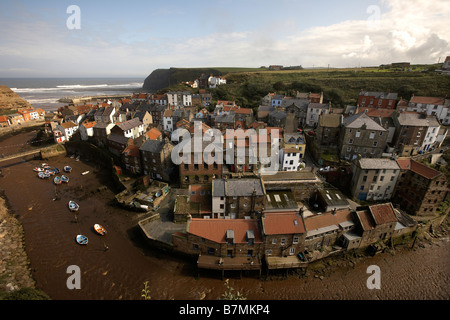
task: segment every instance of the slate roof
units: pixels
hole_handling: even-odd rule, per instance
[[[360,168],[363,169],[392,169],[390,170],[400,169],[400,167],[396,161],[391,159],[379,158],[362,158],[358,160]]]
[[[121,130],[126,131],[136,127],[143,124],[142,123],[139,119],[140,118],[133,118],[133,119],[120,123],[116,124]]]
[[[359,95],[375,97],[375,98],[392,99],[397,99],[398,94],[397,93],[383,92],[375,92],[365,91],[361,91],[359,94]]]
[[[358,129],[365,125],[367,130],[387,131],[383,127],[364,113],[359,113],[354,115],[347,117],[349,118],[344,119],[344,123],[345,127],[350,129],[353,128]]]
[[[264,189],[262,183],[260,179],[214,179],[213,184],[213,197],[224,196],[252,196],[254,190],[256,190],[256,195],[260,196],[264,195]]]
[[[401,126],[417,126],[422,127],[420,126],[427,127],[431,126],[435,127],[439,127],[439,123],[436,118],[437,117],[430,116],[432,117],[427,117],[421,114],[413,112],[404,112],[400,113],[396,116],[398,121]]]
[[[342,117],[340,114],[336,114],[332,113],[333,114],[324,114],[320,115],[319,120],[319,126],[322,127],[331,127],[336,128],[340,126]]]
[[[141,152],[142,151],[153,153],[159,153],[163,149],[165,142],[163,141],[153,140],[149,139],[145,141],[140,148]]]

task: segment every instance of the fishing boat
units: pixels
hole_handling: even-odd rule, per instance
[[[60,170],[56,167],[55,166],[52,170],[56,173],[54,174],[59,174],[60,172]]]
[[[65,175],[62,175],[61,177],[61,181],[65,183],[68,183],[69,181],[69,177]]]
[[[76,242],[81,245],[87,245],[88,243],[88,238],[86,236],[82,235],[77,235],[76,238]]]
[[[57,176],[55,176],[53,180],[56,185],[62,184],[61,183],[62,181],[61,177]]]
[[[97,233],[101,235],[105,235],[107,232],[105,228],[99,224],[94,224],[94,229]]]
[[[69,206],[69,210],[72,210],[70,211],[75,212],[79,210],[79,206],[75,201],[71,200],[70,199],[68,206]]]
[[[43,172],[45,169],[41,167],[35,167],[33,170],[33,171],[38,172]]]
[[[64,166],[63,170],[65,171],[63,172],[66,172],[70,173],[72,170],[73,169],[69,166]]]

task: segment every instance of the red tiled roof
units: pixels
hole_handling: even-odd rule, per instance
[[[411,103],[431,104],[436,105],[442,105],[444,104],[444,100],[443,98],[435,97],[416,96],[415,96],[413,96],[410,100]]]
[[[188,233],[219,243],[226,243],[226,230],[234,230],[234,243],[247,243],[246,234],[247,230],[253,231],[255,239],[255,243],[262,242],[258,221],[250,219],[204,219],[194,218],[188,223],[187,230]]]
[[[0,116],[0,122],[8,122],[8,117],[3,115],[4,116]]]
[[[306,229],[310,231],[329,226],[334,225],[338,225],[343,222],[348,221],[352,221],[351,211],[347,209],[336,210],[336,214],[329,212],[318,215],[312,216],[305,218],[305,223]]]
[[[411,166],[411,162],[410,158],[397,158],[397,160],[396,160],[399,166],[402,170],[410,170]]]
[[[83,122],[83,125],[86,129],[91,128],[94,126],[95,126],[96,122],[94,121],[90,122],[87,121]]]
[[[235,112],[237,114],[252,114],[252,109],[250,108],[238,108],[240,109],[236,109]]]
[[[362,228],[365,231],[369,231],[374,229],[375,227],[375,223],[371,215],[368,211],[357,211],[356,214],[360,222],[361,222]]]
[[[138,158],[140,155],[139,147],[138,147],[134,145],[130,145],[126,147],[122,153],[122,154],[126,155],[125,156]]]
[[[432,179],[436,177],[442,173],[425,165],[420,163],[413,160],[411,160],[411,171],[412,171],[428,179]]]
[[[153,128],[149,130],[146,134],[149,138],[149,139],[153,140],[157,140],[162,133],[157,128]]]
[[[266,235],[271,234],[296,234],[305,233],[305,227],[303,221],[301,217],[296,210],[292,212],[275,212],[265,213],[265,216],[263,218],[263,230]]]
[[[386,204],[381,204],[373,205],[369,206],[369,209],[375,222],[377,225],[389,223],[393,222],[397,222],[398,220],[394,212],[394,210],[391,204],[389,203],[384,203]]]

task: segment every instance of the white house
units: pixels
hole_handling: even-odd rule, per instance
[[[174,126],[173,111],[174,110],[168,109],[164,111],[163,118],[163,130],[166,131],[171,132],[174,130]]]
[[[450,118],[449,103],[444,98],[436,97],[412,96],[410,100],[406,109],[408,111],[423,112],[430,116],[430,115],[434,115],[445,125],[450,125]]]
[[[79,129],[80,135],[82,140],[85,141],[89,139],[89,137],[93,137],[94,133],[94,131],[93,127],[95,126],[96,122],[94,121],[90,122],[86,121],[82,123],[81,123],[79,127]]]
[[[319,103],[309,103],[307,110],[306,121],[307,125],[312,127],[318,125],[320,115],[324,114],[328,114],[331,108],[331,103],[327,104]]]
[[[427,128],[423,142],[419,150],[428,151],[437,144],[437,140],[439,133],[440,125],[436,118],[434,117],[428,117],[428,122],[429,126]]]
[[[166,94],[167,96],[168,105],[171,106],[180,107],[184,106],[187,107],[192,106],[192,94],[188,91],[171,91]]]
[[[294,148],[282,148],[280,151],[280,163],[281,165],[280,170],[283,171],[297,171],[299,170],[301,165],[302,165],[301,158],[301,153],[298,149]]]
[[[78,125],[74,123],[71,121],[67,122],[65,122],[57,125],[56,127],[57,131],[59,131],[61,132],[61,136],[64,136],[64,139],[61,141],[68,141],[78,129]]]

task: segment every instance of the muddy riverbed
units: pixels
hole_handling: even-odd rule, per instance
[[[30,263],[31,273],[37,287],[45,292],[53,299],[86,299],[90,300],[111,299],[121,299],[125,300],[140,299],[146,281],[151,299],[166,300],[212,300],[219,299],[226,289],[219,273],[201,273],[198,279],[196,266],[185,260],[147,247],[136,223],[146,215],[139,213],[129,212],[113,205],[115,189],[110,181],[108,173],[91,161],[78,160],[65,156],[60,156],[47,160],[50,166],[62,169],[65,164],[73,167],[68,184],[55,186],[51,180],[40,180],[32,169],[43,161],[18,159],[0,164],[1,172],[0,185],[14,213],[23,226],[25,247]],[[306,278],[295,275],[274,275],[268,280],[262,281],[255,275],[248,275],[240,279],[231,273],[230,285],[251,300],[340,299],[435,299],[448,300],[450,296],[450,244],[447,237],[417,244],[414,249],[399,249],[370,258],[358,259],[338,267],[328,267],[326,272],[310,271]],[[369,290],[366,285],[369,265],[378,265],[381,273],[381,290]],[[81,289],[71,289],[67,288],[68,268],[72,265],[79,266],[81,273]],[[9,148],[31,138],[33,133],[26,133],[0,141],[0,147]],[[67,207],[68,200],[75,200],[81,205],[78,214],[71,213]],[[101,223],[108,231],[106,236],[98,236],[92,228],[95,223]],[[89,244],[85,246],[76,245],[75,236],[80,233],[89,237]]]

